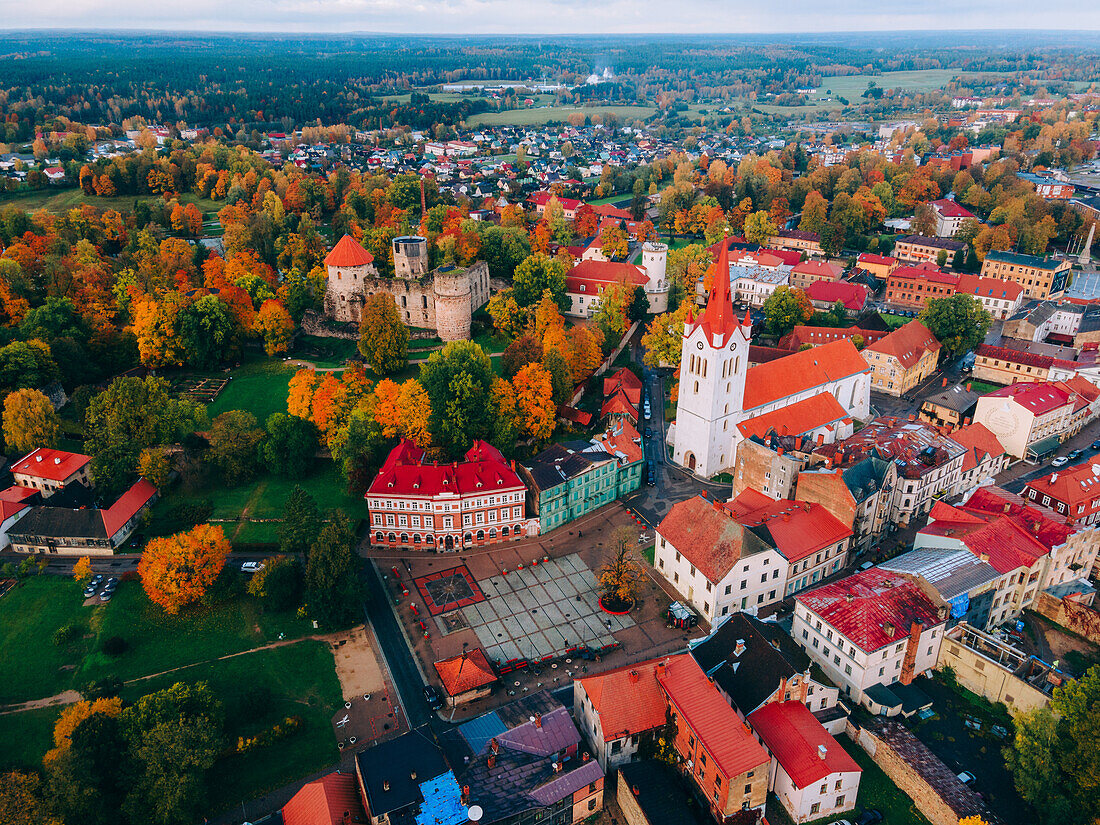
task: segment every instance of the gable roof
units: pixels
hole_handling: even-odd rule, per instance
[[[633,264],[622,262],[587,259],[580,262],[566,274],[566,293],[577,294],[583,292],[587,294],[598,294],[600,289],[615,284],[624,283],[629,287],[643,286],[648,282],[648,277],[644,270]]]
[[[804,291],[811,301],[827,302],[831,304],[841,302],[848,311],[859,311],[865,306],[867,295],[867,288],[861,284],[839,281],[817,280],[807,286]]]
[[[954,200],[945,198],[932,201],[927,204],[945,218],[975,218],[976,216],[968,210],[963,207]]]
[[[1074,403],[1076,397],[1060,382],[1041,381],[1017,383],[1004,387],[987,394],[984,398],[1008,399],[1018,404],[1036,416],[1042,415],[1051,411]]]
[[[604,741],[610,741],[630,735],[638,734],[659,727],[665,723],[667,704],[665,695],[656,678],[656,669],[659,660],[653,659],[577,680],[598,715],[601,735]]]
[[[379,495],[428,497],[442,493],[471,494],[483,489],[487,493],[495,490],[514,489],[524,485],[497,449],[483,441],[475,441],[461,462],[441,464],[426,461],[425,452],[406,438],[391,451],[367,492],[366,496]]]
[[[619,386],[629,391],[636,391],[640,393],[642,389],[642,382],[633,371],[626,367],[623,367],[612,375],[605,377],[603,383],[603,393],[605,396],[611,393]]]
[[[736,424],[743,438],[755,436],[763,437],[771,430],[780,435],[801,435],[821,427],[851,421],[850,416],[831,393],[823,392],[779,409],[746,419]]]
[[[353,267],[371,264],[374,260],[373,255],[364,248],[351,235],[345,234],[323,261],[326,266],[345,267]]]
[[[988,457],[998,457],[1005,454],[1005,449],[995,435],[983,423],[974,423],[958,428],[951,433],[950,438],[968,450],[961,469],[964,473],[978,465]]]
[[[11,469],[12,473],[45,479],[51,481],[62,482],[83,469],[93,459],[86,455],[48,448],[36,448],[14,464]]]
[[[797,595],[795,600],[816,614],[865,652],[873,652],[887,645],[902,642],[907,638],[911,624],[919,619],[927,628],[943,623],[936,607],[914,582],[902,575],[875,568],[866,570]]]
[[[356,754],[355,759],[365,793],[367,805],[373,816],[379,816],[424,802],[421,784],[450,771],[443,756],[436,743],[419,731],[411,731],[396,738],[381,743]]]
[[[362,805],[355,775],[336,772],[307,783],[293,796],[281,810],[283,825],[345,825],[344,813],[350,813],[350,823],[367,823],[368,819]]]
[[[1100,496],[1100,463],[1094,461],[1068,468],[1062,468],[1046,476],[1028,481],[1025,489],[1033,490],[1039,495],[1050,496],[1053,500],[1072,505],[1088,502]]]
[[[747,720],[772,755],[788,775],[797,788],[803,789],[836,773],[861,773],[861,768],[802,703],[795,701],[768,704],[751,714]]]
[[[669,661],[662,667],[658,667],[657,678],[680,717],[695,733],[704,749],[726,777],[735,777],[766,764],[770,761],[766,752],[751,734],[732,708],[715,689],[694,659],[687,655]]]
[[[728,504],[738,522],[777,549],[791,564],[799,561],[826,547],[852,536],[852,529],[841,522],[820,504],[800,501],[774,500],[748,488]]]
[[[673,505],[669,512],[655,530],[704,575],[711,582],[717,583],[728,573],[741,557],[744,543],[744,531],[731,512],[721,503],[697,495]]]
[[[842,378],[868,372],[870,368],[849,339],[842,339],[774,361],[758,365],[747,369],[743,409],[751,410]]]
[[[832,281],[838,280],[843,274],[843,268],[837,264],[821,260],[815,260],[811,259],[797,264],[792,268],[791,273],[793,275],[801,274]]]
[[[497,681],[498,677],[481,646],[464,651],[465,653],[433,663],[434,667],[448,695],[453,697],[465,692],[487,686]]]
[[[941,344],[927,328],[917,319],[907,323],[875,343],[869,345],[864,349],[895,357],[904,369],[908,369],[917,364],[927,352],[937,353],[941,348]]]

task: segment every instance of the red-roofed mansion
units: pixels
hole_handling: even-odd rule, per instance
[[[407,439],[392,450],[366,494],[372,545],[386,547],[454,551],[522,538],[526,535],[525,500],[526,488],[513,468],[496,448],[482,441],[476,441],[460,462],[439,464],[426,460],[424,452]]]
[[[606,289],[617,284],[625,285],[631,295],[637,286],[643,287],[649,302],[649,312],[656,314],[666,312],[668,307],[669,282],[666,276],[668,246],[662,243],[648,242],[642,246],[641,266],[629,263],[588,258],[582,260],[567,273],[566,294],[570,301],[570,307],[566,314],[576,317],[591,317],[597,310],[602,292]]]
[[[750,317],[738,318],[733,308],[729,275],[729,250],[723,245],[716,267],[713,287],[706,307],[697,319],[689,315],[685,323],[676,420],[669,433],[674,461],[702,476],[711,476],[733,467],[739,436],[738,424],[823,393],[831,394],[852,418],[865,419],[869,413],[870,369],[850,340],[844,339],[749,368],[749,347],[752,330]]]
[[[480,261],[468,267],[442,266],[429,271],[428,240],[417,236],[396,237],[391,244],[395,276],[391,278],[381,277],[376,267],[374,256],[349,235],[345,235],[326,257],[327,282],[324,302],[325,316],[339,323],[359,323],[363,304],[368,296],[381,292],[391,295],[402,319],[409,326],[432,330],[444,341],[469,339],[472,314],[489,300],[489,275],[487,263]]]

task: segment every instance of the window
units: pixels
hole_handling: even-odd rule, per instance
[[[836,798],[836,802],[835,807],[838,808],[842,807],[844,805],[845,797],[844,795],[841,795]]]
[[[810,811],[811,815],[819,814],[820,808],[820,803],[816,802],[811,805]]]
[[[749,785],[745,785],[745,789],[744,791],[745,795],[750,795],[751,793],[751,784]],[[746,803],[746,807],[747,805],[749,803]]]

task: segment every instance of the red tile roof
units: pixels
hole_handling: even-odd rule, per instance
[[[598,715],[603,739],[607,741],[652,730],[665,724],[667,704],[666,696],[655,675],[659,659],[630,665],[578,680],[582,690],[586,693],[592,706]],[[687,654],[680,654],[661,661],[667,662],[691,657]]]
[[[872,343],[886,336],[888,332],[877,330],[863,329],[855,325],[846,328],[822,327],[803,325],[796,325],[792,332],[780,339],[779,346],[789,350],[798,350],[805,343],[816,345],[844,338],[852,339],[856,335],[860,335],[866,344]]]
[[[985,560],[1001,574],[1005,574],[1022,569],[1029,569],[1047,552],[1040,542],[1005,513],[981,513],[965,508],[958,508],[938,501],[930,512],[928,525],[919,531],[919,535],[953,539],[960,542],[975,555]]]
[[[636,422],[639,416],[637,404],[631,401],[622,388],[615,390],[613,395],[603,401],[601,406],[600,415],[601,420],[611,415],[624,415]]]
[[[977,218],[973,214],[952,199],[938,199],[927,204],[943,216],[947,218]]]
[[[351,823],[365,823],[369,821],[363,808],[355,776],[351,773],[332,773],[304,785],[281,810],[284,825],[343,825],[345,812],[351,812]]]
[[[65,481],[85,467],[91,460],[90,456],[47,448],[38,448],[19,460],[12,468],[13,473],[59,482]]]
[[[933,264],[925,262],[917,265],[901,267],[893,271],[888,277],[888,281],[892,284],[899,280],[907,279],[952,285],[957,286],[959,278],[957,274],[944,272]]]
[[[353,238],[349,235],[345,234],[323,261],[326,266],[345,267],[353,267],[371,264],[374,260],[373,255],[366,250]]]
[[[850,340],[845,339],[828,343],[816,348],[793,354],[789,357],[755,366],[747,370],[743,409],[750,410],[851,375],[868,372],[870,369]]]
[[[595,204],[590,207],[599,215],[605,218],[614,218],[629,221],[634,221],[633,212],[616,207],[611,204]]]
[[[903,368],[908,369],[917,364],[927,352],[937,353],[941,348],[940,343],[928,329],[918,320],[913,320],[895,330],[878,341],[867,346],[866,350],[895,357]]]
[[[14,485],[0,492],[0,522],[5,521],[12,516],[30,507],[25,501],[29,497],[37,495],[40,491],[30,488]]]
[[[748,723],[763,741],[764,745],[799,789],[804,789],[836,773],[860,773],[861,769],[855,761],[802,703],[794,701],[767,704],[747,717]],[[823,758],[820,751],[822,745],[826,750]]]
[[[727,777],[735,777],[764,766],[766,771],[770,758],[727,702],[722,697],[691,656],[683,656],[669,660],[663,669],[658,667],[657,678],[680,718],[695,734],[704,750],[712,757],[718,768]]]
[[[1046,370],[1056,361],[1052,357],[1031,352],[993,345],[981,344],[976,351],[976,356],[980,357],[1006,361],[1012,363],[1039,367]]]
[[[961,469],[963,473],[972,469],[988,457],[998,457],[1003,455],[1006,451],[997,438],[986,426],[980,423],[974,423],[956,429],[950,434],[950,438],[968,450]]]
[[[807,260],[794,266],[791,272],[792,276],[800,274],[826,280],[839,280],[843,274],[843,268],[836,264],[819,260]]]
[[[1048,496],[1055,501],[1069,506],[1069,515],[1078,518],[1086,516],[1100,508],[1100,463],[1092,461],[1074,467],[1060,469],[1046,476],[1028,482],[1021,496],[1028,498],[1028,491],[1035,491],[1037,496]],[[1077,505],[1086,505],[1083,513],[1078,514]]]
[[[105,529],[108,537],[113,537],[137,513],[150,502],[157,493],[155,486],[146,479],[141,478],[124,493],[110,508],[101,511]]]
[[[801,259],[801,253],[796,250],[781,250],[769,248],[766,254],[779,258],[784,265],[793,266],[799,263]]]
[[[1076,399],[1075,394],[1071,392],[1059,382],[1042,381],[1012,384],[987,394],[986,398],[1008,398],[1023,407],[1034,415],[1039,416],[1059,408],[1074,404]]]
[[[601,289],[613,284],[624,283],[629,287],[644,286],[648,280],[646,273],[634,264],[611,261],[583,260],[566,274],[566,293],[593,295],[597,295]]]
[[[461,462],[439,464],[426,461],[424,452],[410,441],[404,439],[389,455],[367,492],[367,496],[431,497],[442,493],[473,494],[481,490],[485,493],[524,489],[523,483],[498,450],[485,442],[476,440]]]
[[[749,488],[727,505],[734,512],[736,520],[748,529],[763,528],[770,536],[772,542],[788,562],[795,563],[825,548],[852,536],[852,530],[841,522],[821,504],[787,500],[773,500]]]
[[[826,425],[849,421],[850,416],[831,393],[823,392],[814,396],[776,410],[744,420],[737,425],[742,437],[747,438],[754,436],[764,437],[771,429],[780,435],[801,435]]]
[[[621,454],[630,463],[641,461],[644,457],[641,437],[637,430],[629,421],[624,419],[617,423],[613,428],[602,434],[595,437],[594,441],[602,446],[606,452],[617,457]]]
[[[876,265],[880,265],[891,266],[897,263],[898,259],[888,256],[883,256],[871,253],[861,253],[857,259],[857,263],[866,263]]]
[[[724,504],[699,496],[694,496],[674,504],[657,528],[657,532],[703,574],[711,582],[719,582],[740,559],[744,531]]]
[[[826,302],[832,305],[839,300],[848,311],[861,311],[866,303],[867,289],[861,284],[836,281],[818,280],[808,285],[804,290],[808,298],[812,301]]]
[[[884,646],[906,640],[913,621],[922,620],[926,628],[943,623],[934,604],[911,580],[899,574],[876,568],[869,569],[798,595],[795,600],[815,613],[851,642],[867,653],[876,651]]]
[[[620,386],[624,390],[627,396],[633,403],[637,404],[641,402],[642,382],[629,368],[624,367],[612,375],[604,378],[603,385],[603,392],[604,396],[612,395]]]
[[[497,681],[498,677],[482,648],[478,647],[466,651],[465,655],[461,655],[435,662],[434,666],[448,695],[454,697],[462,693],[484,687]]]
[[[960,273],[956,291],[980,297],[1013,301],[1017,299],[1025,288],[1017,283],[1001,279],[970,274]]]

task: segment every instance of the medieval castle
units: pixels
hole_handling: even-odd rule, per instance
[[[487,263],[479,261],[466,268],[447,265],[429,271],[427,239],[419,236],[396,237],[392,244],[394,278],[381,277],[374,264],[374,257],[349,235],[345,235],[326,257],[327,285],[324,303],[325,316],[337,322],[359,322],[365,297],[382,291],[393,298],[403,320],[409,326],[434,331],[442,341],[463,340],[470,338],[471,316],[489,300],[489,275]]]

